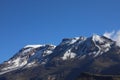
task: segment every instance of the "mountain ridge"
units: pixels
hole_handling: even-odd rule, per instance
[[[119,61],[120,47],[116,45],[116,42],[104,36],[100,36],[95,34],[90,37],[86,38],[87,37],[82,37],[68,38],[64,38],[59,45],[55,46],[56,45],[27,45],[24,47],[19,51],[11,58],[7,61],[2,64],[0,64],[0,74],[1,76],[5,76],[4,78],[11,76],[15,77],[11,73],[15,74],[17,70],[21,72],[16,74],[17,75],[21,74],[26,73],[26,72],[22,70],[27,70],[27,72],[29,72],[28,70],[34,70],[29,73],[29,77],[32,73],[35,73],[40,75],[42,75],[37,77],[42,78],[37,80],[53,80],[54,77],[57,80],[70,80],[68,79],[74,80],[79,74],[77,73],[87,72],[103,74],[108,74],[108,72],[110,72],[109,68],[119,67]],[[36,69],[40,70],[40,73],[37,73]],[[44,73],[47,77],[47,79],[45,78]],[[41,72],[41,71],[45,71],[46,73]],[[115,69],[115,71],[113,74],[117,71]],[[23,76],[27,79],[24,75],[21,76]],[[5,80],[9,80],[11,79],[7,79]],[[28,76],[27,73],[26,76]],[[33,71],[35,70],[36,72]],[[56,77],[59,76],[58,78]]]

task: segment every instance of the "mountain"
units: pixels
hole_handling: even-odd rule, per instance
[[[28,45],[23,48],[11,58],[7,61],[2,64],[1,67],[1,73],[0,74],[4,74],[4,73],[19,69],[24,67],[25,68],[34,67],[32,66],[37,66],[37,64],[45,64],[46,62],[49,58],[48,56],[52,53],[55,48],[55,46],[53,45]]]
[[[81,77],[83,75],[84,77],[88,77],[87,76],[82,74],[87,72],[87,73],[103,75],[120,75],[120,48],[115,41],[112,40],[104,36],[100,36],[95,34],[90,37],[87,38],[82,36],[81,37],[69,38],[64,38],[59,45],[56,46],[48,44],[46,45],[28,45],[24,47],[19,51],[11,58],[7,61],[6,61],[1,64],[0,65],[0,80],[76,80],[80,78],[80,80],[82,80]],[[95,80],[104,80],[102,76],[97,78],[93,79]]]

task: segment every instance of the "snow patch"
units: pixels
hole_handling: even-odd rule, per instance
[[[64,60],[68,59],[69,58],[73,58],[77,55],[74,53],[70,51],[72,50],[69,50],[65,52],[63,57],[61,58]]]
[[[32,62],[27,64],[26,67],[31,67],[35,66],[35,61]]]
[[[29,49],[25,49],[22,53],[24,54],[31,51],[31,48],[27,48]]]
[[[2,69],[4,71],[12,69],[19,67],[21,67],[25,65],[26,63],[27,65],[27,60],[22,60],[22,58],[18,57],[18,58],[12,61],[8,61],[10,62],[8,63],[13,65],[10,65]]]
[[[100,54],[101,50],[100,46],[96,44],[96,41],[100,42],[98,43],[103,43],[103,42],[102,38],[98,35],[94,34],[92,37],[92,39],[95,45],[98,49],[98,50],[94,55],[94,57],[98,56]]]
[[[53,51],[49,50],[45,50],[43,56],[43,57],[51,54]]]
[[[45,45],[27,45],[23,48],[29,48],[30,47],[34,48],[38,48]]]
[[[103,43],[104,42],[102,38],[101,37],[101,36],[94,34],[92,37],[93,42],[94,41],[98,41],[99,43]]]
[[[81,38],[77,37],[74,37],[76,38],[71,38],[63,39],[65,40],[61,43],[62,45],[67,44],[73,44],[79,39]]]

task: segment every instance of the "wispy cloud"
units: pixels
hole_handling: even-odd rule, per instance
[[[103,34],[104,36],[109,38],[115,41],[116,41],[116,43],[119,47],[120,45],[120,30],[118,30],[118,31],[106,32]]]
[[[115,34],[115,31],[111,31],[113,32],[105,32],[103,35],[108,38],[112,38],[112,40]]]

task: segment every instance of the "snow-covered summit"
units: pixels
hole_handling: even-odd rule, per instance
[[[92,56],[93,58],[96,57],[100,56],[105,53],[109,51],[112,47],[112,46],[114,43],[115,42],[108,38],[107,37],[94,34],[90,37],[86,38],[87,37],[84,37],[80,36],[82,37],[68,38],[64,38],[60,44],[56,46],[50,44],[46,45],[27,45],[24,47],[11,58],[7,61],[2,64],[2,66],[4,67],[0,68],[0,74],[8,72],[14,70],[22,68],[26,68],[34,66],[38,64],[40,65],[47,64],[50,60],[54,59],[54,60],[58,59],[56,60],[67,60],[77,58],[82,58],[86,56]]]
[[[25,67],[31,67],[37,65],[37,63],[43,63],[44,61],[44,65],[45,64],[48,58],[47,56],[48,56],[52,53],[55,48],[55,46],[53,45],[27,45],[14,55],[14,56],[4,63],[3,64],[5,65],[0,71],[2,71],[2,73],[8,72],[14,70]]]
[[[110,39],[106,38],[106,37],[95,34],[93,35],[92,36],[87,38],[83,37],[71,38],[67,38],[63,39],[61,43],[60,44],[56,49],[58,49],[55,51],[59,51],[59,54],[57,54],[62,56],[60,57],[64,60],[68,60],[67,59],[78,57],[87,56],[89,55],[90,56],[96,57],[102,55],[104,53],[108,52],[111,48],[111,47],[114,43],[115,42]]]
[[[29,47],[34,48],[38,48],[42,46],[46,46],[44,45],[27,45],[23,48],[31,48]]]

